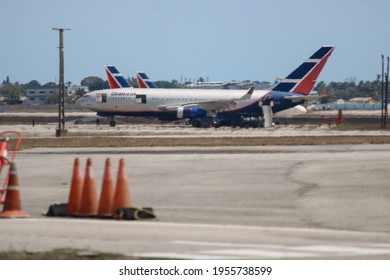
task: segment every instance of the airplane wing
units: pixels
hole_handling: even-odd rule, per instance
[[[240,98],[225,99],[208,101],[192,103],[185,103],[166,105],[161,105],[157,108],[163,111],[177,111],[179,107],[180,108],[198,108],[204,110],[208,112],[213,112],[213,113],[226,109],[228,109],[237,104],[237,101],[242,100],[250,99],[252,94],[254,91],[254,87],[251,87],[248,92]]]

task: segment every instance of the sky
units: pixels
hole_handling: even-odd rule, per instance
[[[373,81],[381,71],[381,55],[390,56],[390,34],[388,14],[390,10],[390,1],[385,0],[188,0],[37,0],[32,1],[18,0],[0,0],[0,82],[9,76],[11,82],[27,83],[34,79],[43,84],[59,80],[59,34],[51,28],[71,28],[64,33],[65,51],[65,80],[78,85],[86,76],[98,76],[106,80],[104,65],[116,65],[125,77],[133,77],[137,71],[146,71],[152,80],[193,80],[202,77],[210,81],[253,80],[274,82],[275,78],[286,76],[323,45],[337,45],[335,50],[320,76],[319,81],[331,81],[342,82],[348,79]]]

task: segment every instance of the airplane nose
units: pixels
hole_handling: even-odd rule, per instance
[[[82,99],[84,98],[80,97],[82,98],[78,98],[75,102],[76,105],[81,105],[82,101],[83,103]]]
[[[75,104],[83,108],[85,104],[86,100],[86,99],[85,97],[82,97],[78,98],[75,102]]]

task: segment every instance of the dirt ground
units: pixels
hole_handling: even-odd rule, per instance
[[[164,146],[243,146],[286,145],[328,145],[351,144],[390,144],[390,130],[380,130],[380,112],[344,112],[344,124],[335,125],[337,112],[315,112],[296,117],[282,118],[275,118],[276,126],[270,129],[257,128],[245,129],[234,129],[226,127],[218,128],[199,129],[186,126],[182,123],[163,123],[156,121],[137,118],[124,118],[118,119],[118,126],[114,128],[105,125],[105,120],[101,119],[101,126],[95,126],[96,114],[89,112],[68,112],[66,119],[67,136],[55,137],[57,114],[53,112],[21,112],[1,113],[0,118],[0,131],[15,130],[22,132],[23,138],[21,149],[41,147],[145,147]],[[15,139],[11,139],[11,146],[15,143]]]
[[[50,138],[24,138],[20,149],[25,149],[43,147],[53,148],[60,147],[153,147],[158,146],[162,147],[177,146],[253,146],[280,145],[286,146],[291,145],[329,145],[352,144],[390,144],[390,136],[299,136],[288,136],[284,137],[201,137],[203,138],[189,137],[185,138],[167,137],[143,138],[145,137],[99,137],[97,142],[97,137],[72,137]],[[13,145],[12,141],[10,144]]]

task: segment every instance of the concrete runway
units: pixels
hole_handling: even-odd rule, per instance
[[[0,250],[18,250],[39,251],[57,248],[70,248],[120,253],[132,256],[147,257],[198,259],[356,259],[390,259],[390,194],[389,179],[390,145],[344,145],[339,146],[245,147],[193,148],[175,148],[33,149],[20,152],[17,156],[17,163],[23,208],[31,214],[31,219],[0,220]],[[134,222],[62,218],[54,219],[41,216],[53,202],[67,202],[74,157],[80,157],[83,168],[88,157],[92,157],[96,178],[96,185],[100,188],[105,158],[111,157],[115,173],[120,157],[125,159],[133,205],[138,206],[152,206],[160,221],[148,222]]]

